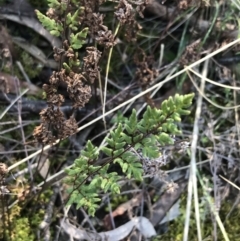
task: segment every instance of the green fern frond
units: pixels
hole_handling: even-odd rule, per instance
[[[68,175],[68,183],[72,186],[70,191],[71,195],[68,204],[77,203],[78,208],[82,206],[88,210],[89,214],[93,215],[97,207],[98,197],[97,193],[101,190],[105,193],[109,191],[113,194],[120,193],[120,187],[117,181],[122,177],[115,172],[108,172],[111,163],[118,164],[127,178],[132,178],[139,180],[143,180],[143,164],[138,152],[141,152],[142,158],[155,159],[161,156],[160,147],[166,145],[173,144],[172,134],[176,134],[180,133],[177,124],[182,121],[180,117],[183,113],[185,115],[191,113],[186,109],[191,105],[194,94],[182,95],[177,95],[164,101],[160,110],[155,108],[147,107],[142,119],[138,121],[136,111],[133,109],[131,116],[122,124],[120,123],[115,130],[110,131],[110,135],[106,140],[107,146],[101,147],[100,151],[105,154],[109,158],[106,164],[99,166],[93,165],[99,155],[98,149],[88,140],[85,150],[81,152],[80,158],[76,159],[73,168],[67,171]],[[91,176],[91,181],[88,180]]]
[[[63,30],[63,28],[62,23],[57,23],[55,20],[51,19],[40,12],[40,11],[37,10],[35,11],[39,20],[46,29],[53,35],[59,37]]]
[[[58,9],[60,7],[61,3],[57,0],[48,0],[48,5],[49,7]]]
[[[71,29],[74,31],[77,31],[78,29],[79,22],[78,19],[82,13],[84,9],[84,7],[81,7],[77,9],[73,15],[69,12],[66,17],[66,23],[70,28]]]
[[[82,48],[83,44],[85,44],[86,41],[86,37],[88,33],[88,28],[84,28],[83,30],[75,34],[73,32],[70,36],[70,43],[72,48],[74,49],[78,49]]]

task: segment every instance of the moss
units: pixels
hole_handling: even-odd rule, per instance
[[[239,220],[240,208],[238,207],[234,210],[227,220],[226,217],[230,211],[232,207],[232,202],[226,201],[222,203],[221,209],[219,214],[229,238],[229,240],[240,241],[240,231]],[[181,211],[181,215],[176,219],[174,221],[170,222],[168,226],[168,230],[165,234],[154,237],[151,241],[162,241],[166,240],[173,241],[180,241],[183,239],[183,235],[185,218],[185,205],[182,205]],[[201,225],[201,231],[203,239],[209,240],[213,240],[213,225],[212,218],[210,214],[206,209],[207,205],[203,205],[200,209]],[[194,207],[191,214],[189,232],[188,237],[189,235],[188,241],[198,241],[197,236],[197,231],[195,219],[194,214]],[[218,229],[218,241],[226,241],[223,237],[219,228]]]
[[[4,235],[4,230],[5,228],[6,239],[10,241],[12,240],[17,241],[24,241],[28,240],[29,241],[33,241],[34,239],[34,235],[32,231],[32,229],[29,223],[29,219],[26,217],[22,217],[21,212],[21,208],[17,205],[16,205],[10,210],[10,214],[8,218],[5,212],[5,219],[1,219],[0,224],[0,237],[2,238]],[[3,220],[5,220],[5,225],[3,224]]]
[[[36,240],[36,233],[39,227],[39,225],[42,221],[44,217],[46,206],[52,194],[52,190],[48,190],[40,195],[39,200],[34,199],[34,201],[31,205],[31,207],[27,207],[23,209],[21,208],[22,204],[16,205],[11,208],[9,212],[9,216],[6,212],[4,218],[0,219],[0,240],[6,235],[6,240],[11,241],[31,241]],[[34,207],[41,207],[35,209],[32,211]]]
[[[34,240],[34,236],[32,232],[30,227],[28,218],[24,218],[26,217],[22,218],[18,218],[14,223],[13,231],[11,236],[12,240],[19,241],[24,241],[29,240],[27,241],[32,241]]]
[[[24,69],[29,78],[31,79],[39,75],[43,67],[43,65],[37,63],[37,61],[35,64],[34,58],[29,54],[23,50],[20,49],[21,53],[19,56],[20,56],[20,60],[22,64],[24,67]],[[15,67],[14,68],[14,73],[22,79],[24,79],[23,78],[22,74],[17,66]]]
[[[19,63],[20,61],[23,67],[24,65],[24,70],[29,78],[30,79],[34,78],[38,76],[42,70],[43,66],[42,64],[34,60],[34,58],[29,54],[20,48],[19,47],[15,47],[19,54]],[[13,69],[14,75],[15,75],[20,79],[24,79],[24,77],[16,64],[13,65]],[[3,68],[3,72],[10,74],[12,74],[12,66],[10,65],[4,65]]]

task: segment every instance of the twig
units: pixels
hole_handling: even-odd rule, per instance
[[[14,179],[20,177],[18,176],[22,176],[28,173],[29,172],[28,168],[26,168],[16,173],[11,175],[10,177],[6,178],[5,182],[6,184],[13,180]],[[31,165],[31,170],[35,169],[37,167],[37,163]]]
[[[18,120],[21,127],[20,127],[22,139],[23,143],[26,143],[25,134],[23,129],[22,120],[22,116],[21,112],[22,104],[21,98],[20,97],[17,103],[18,107]],[[20,89],[20,85],[19,80],[16,76],[15,79],[15,81],[17,85],[17,92],[19,96],[20,92],[19,94]],[[27,162],[30,176],[32,183],[33,181],[33,175],[30,167],[30,163],[29,161]],[[26,146],[24,145],[25,156],[27,157],[28,156],[28,152]]]
[[[30,90],[28,89],[27,89],[23,91],[16,99],[12,101],[10,105],[6,108],[0,116],[0,121],[8,111],[11,107],[12,108],[13,105],[24,95]]]
[[[44,217],[44,219],[39,226],[40,230],[44,231],[44,241],[49,241],[50,239],[50,235],[49,226],[50,226],[53,213],[55,203],[57,196],[59,193],[59,184],[55,184],[53,188],[53,193],[51,197],[47,208]]]

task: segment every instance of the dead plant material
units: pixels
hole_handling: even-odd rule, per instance
[[[123,215],[126,212],[132,212],[132,211],[134,207],[138,207],[141,203],[143,196],[142,192],[128,201],[118,206],[111,214],[107,214],[104,218],[103,220],[104,226],[106,230],[112,230],[111,219],[111,215],[112,217],[113,218],[117,218],[115,217]]]
[[[92,16],[92,20],[91,20],[92,22],[91,29],[94,34],[98,33],[98,30],[99,32],[101,26],[103,26],[103,23],[104,15],[99,13],[93,13]]]
[[[135,79],[138,81],[139,85],[143,88],[145,88],[150,85],[155,78],[156,78],[159,73],[155,65],[154,57],[152,56],[146,56],[146,55],[143,50],[140,49],[139,53],[134,56],[134,60],[137,67],[135,75]]]
[[[0,91],[1,91],[5,93],[17,93],[18,89],[17,81],[18,81],[16,77],[13,76],[6,73],[0,72]],[[20,80],[19,79],[19,84],[20,88],[24,89],[28,88],[29,89],[28,94],[35,95],[39,94],[41,90],[40,88],[33,84]]]
[[[99,27],[99,31],[97,33],[97,37],[96,35],[95,39],[100,45],[104,45],[107,48],[109,48],[115,45],[116,43],[114,36],[115,35],[113,35],[111,30],[108,30],[108,27],[104,25],[102,25]]]
[[[59,71],[54,71],[49,79],[50,84],[44,84],[43,86],[46,96],[48,107],[40,112],[40,115],[42,123],[40,126],[36,127],[33,134],[36,140],[42,144],[51,144],[57,140],[55,139],[63,139],[77,132],[77,123],[72,115],[67,121],[64,115],[60,108],[66,99],[60,94],[58,92],[58,88],[61,82],[62,83],[66,84],[68,94],[70,99],[73,101],[72,106],[74,108],[80,108],[84,107],[91,97],[91,87],[87,84],[89,83],[93,84],[98,75],[98,70],[97,65],[101,55],[95,48],[88,48],[88,55],[84,61],[83,71],[80,64],[78,53],[73,50],[69,44],[69,39],[64,39],[62,48],[54,47],[54,58],[59,64]],[[59,14],[56,13],[54,9],[50,9],[47,14],[55,19],[53,20],[60,21],[58,18]],[[64,62],[68,62],[69,66],[64,69],[62,65]],[[71,3],[68,7],[71,8]]]
[[[4,163],[0,163],[0,181],[4,176],[5,178],[5,176],[8,172],[8,166]]]
[[[0,48],[2,51],[5,50],[4,52],[7,52],[8,53],[7,56],[4,57],[9,58],[9,56],[15,56],[15,51],[13,45],[12,39],[10,35],[9,35],[7,30],[4,26],[0,25],[0,37],[1,35],[0,42]],[[9,51],[6,51],[7,49]]]
[[[180,1],[179,1],[178,5],[179,9],[184,9],[184,10],[188,9],[189,5],[188,1],[189,2],[190,1],[182,0]]]
[[[135,12],[133,9],[132,5],[127,2],[129,1],[124,0],[120,0],[115,12],[114,13],[118,20],[123,27],[124,25],[126,29],[126,33],[125,36],[127,41],[130,42],[135,42],[137,33],[142,29],[141,25],[135,20]],[[143,17],[142,11],[144,10],[146,6],[148,1],[144,1],[137,5],[136,11]]]
[[[17,197],[19,201],[24,201],[28,198],[26,197],[29,197],[31,192],[30,187],[29,185],[28,187],[20,188],[19,189],[17,192]]]
[[[132,21],[134,17],[133,8],[131,4],[130,4],[125,0],[120,0],[118,6],[115,8],[117,9],[114,14],[116,14],[115,15],[121,24],[122,25],[126,24],[124,23],[132,22]]]
[[[169,20],[170,21],[175,18],[175,15],[189,7],[195,7],[206,8],[215,4],[214,1],[210,0],[195,1],[193,0],[192,1],[188,0],[183,0],[179,1],[178,6],[174,7],[167,6],[160,3],[159,1],[155,0],[149,0],[149,2],[145,9],[145,12],[149,14],[165,20]],[[213,31],[219,32],[221,33],[223,38],[228,38],[235,39],[237,38],[239,34],[239,30],[235,28],[235,25],[230,23],[225,23],[221,20],[217,20],[214,26]],[[212,25],[211,21],[196,17],[197,15],[193,14],[190,18],[190,24],[193,28],[194,30],[198,32],[203,33],[209,30],[210,26]],[[190,16],[188,15],[185,17],[187,18]],[[223,29],[223,25],[224,27],[224,32]],[[222,3],[224,2],[223,0]]]
[[[182,56],[180,60],[180,64],[184,66],[197,61],[200,57],[199,48],[201,42],[200,38],[199,40],[197,40],[192,43],[186,47],[185,51]]]
[[[63,48],[59,48],[55,47],[53,48],[54,54],[54,59],[56,62],[60,62],[61,58],[62,60],[62,56],[63,56],[65,52]]]
[[[48,91],[50,95],[52,90],[54,93],[57,89],[58,84],[59,86],[60,80],[58,72],[53,71],[52,75],[50,77],[49,81],[52,86],[52,89],[55,85],[55,91],[47,86],[43,87],[46,93],[48,94]]]
[[[179,198],[180,196],[184,191],[187,185],[188,181],[184,179],[180,179],[176,181],[175,182],[175,187],[178,187],[172,192],[166,191],[156,202],[152,207],[152,209],[147,216],[153,225],[154,226],[155,226],[161,222],[161,221],[169,210],[173,205]]]
[[[66,84],[69,97],[72,101],[72,105],[74,109],[84,107],[91,97],[91,86],[88,84],[93,84],[99,76],[99,69],[98,64],[101,57],[101,52],[94,47],[86,47],[87,56],[83,58],[83,64],[81,68],[78,53],[71,48],[68,39],[64,39],[62,48],[54,47],[54,58],[59,64],[59,71],[55,71],[50,78],[50,84],[43,85],[49,107],[40,112],[42,124],[34,129],[34,136],[40,143],[45,144],[53,142],[58,138],[62,139],[76,132],[77,130],[77,123],[72,115],[69,120],[65,120],[63,113],[61,112],[59,108],[65,100],[63,96],[58,93],[58,87],[61,81]],[[105,1],[92,1],[82,0],[80,3],[84,8],[82,15],[77,19],[82,26],[88,26],[90,35],[97,43],[102,45],[106,48],[112,47],[116,44],[115,37],[109,29],[103,23],[104,16],[97,12],[99,5]],[[122,25],[126,25],[126,34],[131,41],[136,40],[136,33],[142,27],[135,21],[135,12],[133,9],[132,5],[125,0],[121,0],[118,5],[115,15]],[[59,23],[62,22],[61,15],[55,9],[51,8],[47,11],[47,16]],[[137,4],[137,12],[141,15],[148,1],[146,0]],[[72,3],[67,2],[69,11],[73,8]],[[64,68],[62,66],[64,62],[68,62],[69,66]]]
[[[47,144],[52,143],[56,141],[56,139],[63,139],[72,135],[75,133],[78,127],[75,119],[72,115],[68,120],[65,120],[63,112],[58,108],[55,109],[53,106],[49,106],[48,108],[44,109],[40,112],[42,123],[41,125],[36,127],[33,134],[35,138],[39,143],[43,144]]]
[[[85,83],[87,83],[87,82],[86,78],[81,74],[76,73],[72,72],[68,75],[67,76],[64,70],[62,70],[62,75],[61,77],[63,81],[67,83],[67,89],[70,99],[72,99],[74,103],[73,102],[73,107],[75,108],[82,107],[80,108],[84,107],[91,97],[91,87]]]
[[[52,144],[56,141],[56,137],[53,136],[51,132],[51,131],[48,130],[48,125],[47,123],[43,123],[38,126],[36,126],[33,132],[33,135],[36,141],[41,144],[43,145],[48,144]]]
[[[158,76],[159,72],[158,71],[156,67],[155,69],[155,62],[153,56],[146,56],[145,52],[141,49],[140,49],[136,55],[134,57],[134,61],[137,66],[137,68],[135,74],[135,79],[139,85],[142,89],[142,90],[146,90],[157,76]],[[145,101],[152,107],[156,107],[155,106],[154,102],[151,97],[151,93],[147,93],[144,97]]]
[[[61,130],[64,120],[64,116],[63,112],[60,111],[59,108],[56,108],[56,109],[52,106],[50,106],[45,109],[43,109],[40,113],[41,120],[44,122],[50,123],[56,130]]]
[[[48,107],[40,112],[40,115],[42,123],[41,125],[36,127],[33,133],[33,135],[38,142],[42,144],[50,144],[54,143],[58,139],[63,139],[77,132],[77,126],[78,128],[76,121],[72,115],[69,120],[65,120],[63,112],[59,108],[65,100],[61,94],[58,94],[58,86],[61,81],[67,84],[67,91],[70,98],[73,102],[72,106],[75,108],[84,107],[91,97],[91,87],[87,84],[87,80],[81,73],[76,73],[72,71],[68,73],[65,69],[62,69],[58,72],[54,72],[50,78],[50,85],[46,84],[43,85],[43,88],[46,94],[47,99]],[[72,58],[76,55],[70,55],[70,51],[66,51],[67,57]]]
[[[6,70],[11,70],[12,66],[12,56],[10,51],[9,48],[1,48],[1,42],[0,45],[0,63],[3,64]]]
[[[108,27],[103,24],[104,15],[99,13],[96,13],[96,9],[98,9],[97,1],[92,1],[82,0],[81,3],[85,8],[84,9],[84,14],[79,20],[79,24],[84,23],[89,29],[90,36],[97,41],[98,44],[103,45],[107,48],[114,46],[116,43],[114,36],[111,30],[108,30]],[[102,5],[101,4],[106,1],[99,1],[99,5]]]
[[[193,7],[204,7],[211,6],[207,4],[207,1],[203,1],[189,0],[181,0],[179,1],[178,2],[178,8],[181,10],[186,10]]]
[[[92,47],[88,47],[87,49],[86,47],[87,56],[83,58],[84,63],[83,66],[83,72],[84,76],[88,76],[88,79],[91,84],[93,84],[98,77],[99,71],[99,69],[98,64],[101,57],[101,52],[96,49],[98,48]]]
[[[49,8],[47,12],[46,11],[46,16],[48,16],[50,18],[55,19],[53,20],[58,21],[59,17],[59,16],[53,8]]]
[[[0,197],[2,194],[2,196],[10,193],[10,192],[5,184],[5,177],[8,173],[8,166],[6,164],[2,163],[0,163]]]
[[[67,121],[66,119],[63,126],[63,130],[62,133],[63,137],[61,138],[64,138],[72,135],[75,134],[78,127],[77,123],[74,117],[75,116],[71,116]]]
[[[143,13],[147,6],[150,2],[150,0],[143,0],[143,1],[138,4],[139,3],[135,3],[137,4],[136,10],[140,17],[143,18],[144,18],[144,17]]]
[[[4,93],[9,93],[9,88],[8,83],[5,77],[4,76],[0,76],[0,90]]]

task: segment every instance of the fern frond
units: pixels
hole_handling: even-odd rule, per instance
[[[142,180],[144,171],[142,161],[138,153],[141,152],[141,156],[148,159],[148,162],[161,157],[160,147],[166,145],[173,144],[172,134],[176,134],[180,133],[177,124],[182,121],[180,117],[183,113],[185,115],[191,113],[186,109],[191,105],[194,94],[182,95],[177,95],[164,101],[160,110],[155,108],[147,107],[142,119],[138,121],[136,111],[133,109],[131,116],[122,124],[120,123],[115,130],[110,131],[110,135],[106,140],[108,146],[101,147],[101,151],[110,159],[102,166],[94,166],[94,160],[97,160],[99,154],[96,147],[95,148],[89,140],[84,151],[82,150],[80,158],[76,159],[73,169],[67,171],[69,178],[68,183],[72,183],[72,193],[68,204],[77,203],[78,207],[83,206],[87,208],[90,214],[94,214],[98,200],[96,193],[100,190],[104,192],[110,191],[112,194],[121,192],[117,181],[121,178],[116,172],[109,172],[108,170],[111,163],[118,164],[127,178],[133,178],[137,180]],[[88,177],[93,178],[89,183]]]
[[[51,19],[40,12],[40,11],[37,10],[35,11],[39,20],[46,29],[53,35],[59,37],[63,30],[63,28],[62,23],[57,23],[55,20]]]

